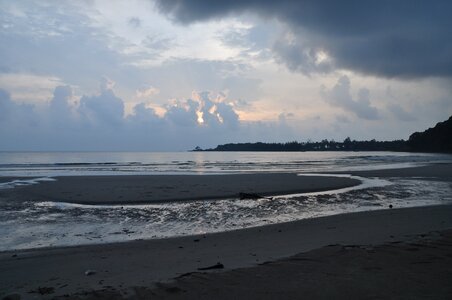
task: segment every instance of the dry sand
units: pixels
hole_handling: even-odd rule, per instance
[[[231,298],[254,299],[297,299],[302,297],[327,299],[336,298],[378,299],[383,298],[412,299],[419,298],[452,299],[450,284],[452,280],[451,233],[446,231],[452,229],[452,205],[444,205],[353,213],[206,235],[99,245],[14,251],[0,253],[0,297],[16,294],[25,299],[51,298],[70,295],[71,299],[119,299],[133,297],[129,299],[170,299],[175,298],[190,299],[227,299]],[[443,168],[433,167],[402,171],[407,177],[433,176],[440,180],[450,180],[451,170],[449,165]],[[18,190],[14,196],[31,195],[30,191],[42,184]],[[198,271],[198,269],[215,265],[219,262],[225,267],[221,270]],[[400,171],[382,171],[384,176],[392,177],[401,175]],[[222,187],[227,182],[219,179],[209,190]],[[269,190],[245,190],[249,192],[273,192]],[[379,176],[373,170],[366,176]],[[47,189],[57,186],[48,184]],[[319,177],[310,179],[318,182]],[[274,187],[285,181],[281,180]]]

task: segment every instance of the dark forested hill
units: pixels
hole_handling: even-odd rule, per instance
[[[435,127],[427,129],[423,132],[416,132],[411,135],[407,143],[412,151],[431,152],[445,152],[452,153],[452,115],[448,120],[436,124]]]
[[[203,150],[197,146],[193,151],[403,151],[426,152],[447,152],[452,153],[452,116],[448,120],[439,123],[433,128],[427,129],[426,131],[413,133],[408,140],[380,141],[373,140],[367,141],[358,141],[347,138],[342,142],[337,142],[333,140],[324,140],[320,142],[298,142],[296,141],[284,143],[264,143],[260,142],[252,143],[233,143],[218,145],[216,148]]]

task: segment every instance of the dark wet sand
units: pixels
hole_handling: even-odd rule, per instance
[[[265,264],[255,267],[238,269],[216,274],[196,273],[177,279],[173,282],[159,285],[152,289],[137,288],[134,292],[141,297],[155,299],[322,299],[452,299],[452,230],[423,234],[404,241],[395,240],[378,246],[358,245],[331,245],[278,261]],[[118,293],[107,290],[103,296],[113,296]]]
[[[15,180],[19,180],[28,179],[30,178],[24,177],[12,177],[0,176],[0,183],[10,182]]]
[[[255,193],[266,196],[286,194],[332,190],[356,185],[361,182],[355,179],[347,178],[316,176],[298,176],[292,173],[272,173],[270,174],[199,175],[154,175],[132,176],[78,176],[56,177],[57,181],[47,181],[34,185],[19,187],[14,189],[0,190],[0,196],[21,200],[66,202],[84,204],[117,204],[150,203],[173,201],[237,198],[240,192],[249,193]]]
[[[286,299],[304,296],[303,291],[310,291],[314,298],[323,297],[323,291],[345,298],[349,292],[362,298],[373,299],[370,295],[380,289],[384,296],[391,296],[400,281],[400,294],[409,299],[413,292],[407,289],[408,285],[423,286],[422,293],[429,292],[435,300],[450,292],[449,285],[444,285],[444,280],[451,280],[452,260],[444,252],[450,253],[450,242],[437,242],[432,249],[428,246],[412,246],[393,252],[392,248],[382,248],[382,257],[375,258],[362,248],[352,248],[352,255],[342,254],[345,245],[378,245],[410,240],[417,235],[452,228],[452,205],[386,210],[339,215],[214,234],[122,243],[61,248],[28,250],[0,253],[0,296],[16,293],[30,297],[44,292],[44,298],[67,295],[79,296],[88,293],[92,299],[110,299],[112,294],[144,293],[140,299],[148,299],[153,292],[160,296],[156,299],[183,295],[181,290],[186,290],[191,299],[197,299],[204,292],[208,300],[212,294],[221,299],[227,299],[232,292],[240,299],[247,299],[256,292],[256,299],[262,298],[266,292],[269,300],[287,289]],[[210,271],[203,271],[203,275],[198,274],[198,268],[208,267],[221,262],[229,273],[213,276]],[[317,268],[314,261],[301,259],[296,255],[319,248],[314,257],[320,262]],[[303,281],[311,275],[320,280],[318,287],[328,283],[328,288],[317,290],[312,287],[312,281]],[[183,280],[175,283],[176,288],[159,285],[154,285],[182,276]],[[406,276],[411,270],[404,267],[412,262],[418,264],[416,273]],[[360,274],[371,276],[374,271],[376,278],[368,277],[370,281],[359,281]],[[419,256],[405,262],[404,253],[411,256],[415,251]],[[96,270],[93,275],[85,275],[86,270]],[[333,263],[335,256],[344,262]],[[283,262],[274,262],[291,256]],[[249,274],[262,274],[261,278]],[[333,244],[338,246],[320,249]],[[274,261],[269,265],[257,265]],[[196,272],[187,276],[183,274]]]
[[[378,177],[382,178],[393,177],[416,178],[420,178],[427,179],[445,181],[452,181],[452,164],[446,163],[436,163],[431,165],[407,168],[390,169],[380,170],[357,171],[345,172],[339,172],[341,173],[350,174],[358,176],[367,177]]]

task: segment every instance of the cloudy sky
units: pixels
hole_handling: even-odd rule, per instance
[[[239,1],[221,0],[144,0],[26,1],[0,0],[0,150],[77,150],[184,151],[198,146],[210,148],[222,143],[255,141],[276,142],[350,138],[388,140],[406,138],[414,131],[423,130],[452,115],[452,1],[406,1],[248,0]]]

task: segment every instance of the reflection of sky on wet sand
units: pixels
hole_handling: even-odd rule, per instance
[[[357,188],[344,191],[337,191],[326,193],[314,193],[275,197],[274,199],[246,200],[231,199],[214,201],[198,201],[162,204],[101,206],[83,205],[49,202],[2,203],[0,214],[0,233],[2,237],[1,250],[40,247],[112,242],[196,234],[223,231],[335,214],[388,208],[391,203],[395,208],[452,203],[452,183],[446,182],[390,179],[390,183],[377,180],[371,188],[372,181],[363,189]]]

